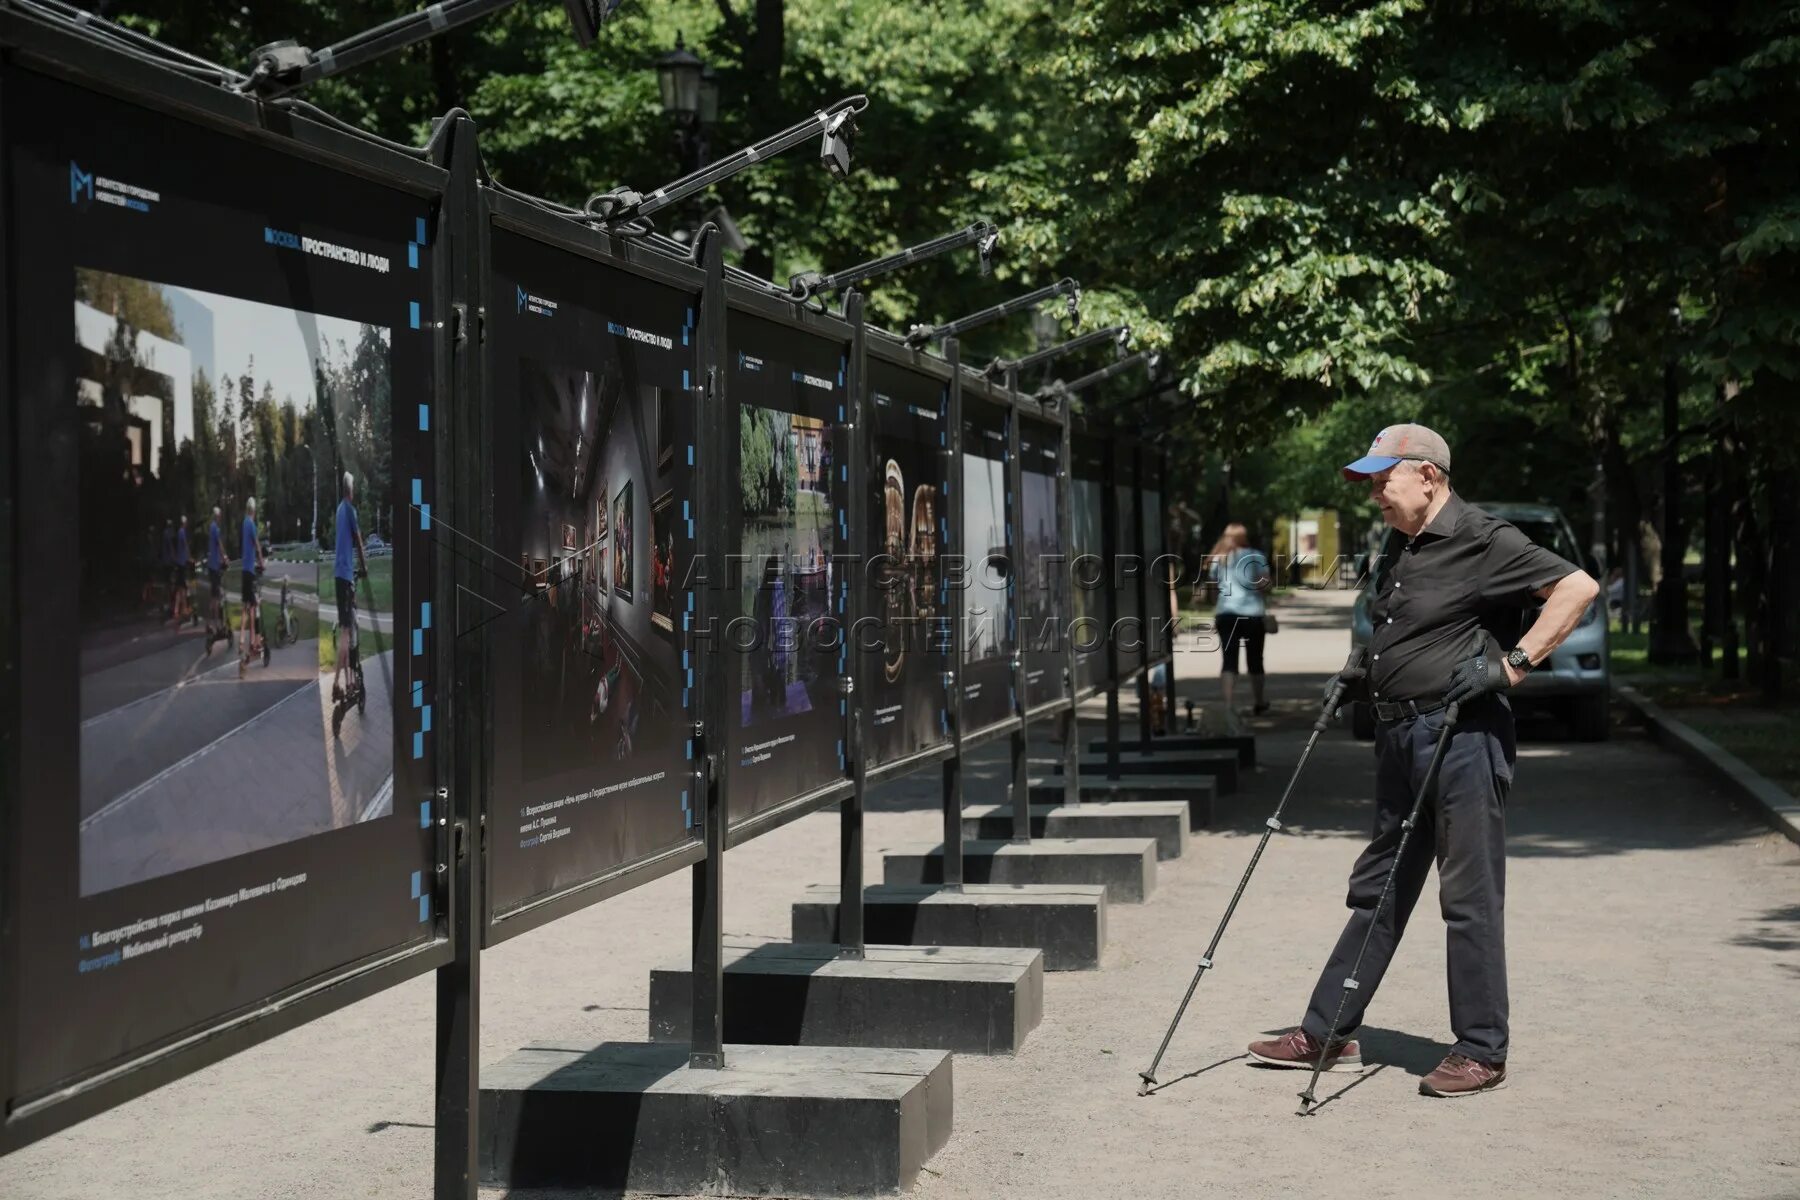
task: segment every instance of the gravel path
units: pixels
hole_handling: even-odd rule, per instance
[[[1182,860],[1164,864],[1150,904],[1113,907],[1103,970],[1048,977],[1044,1021],[1016,1059],[958,1059],[955,1133],[911,1193],[920,1199],[1316,1196],[1800,1196],[1800,1113],[1788,1067],[1800,1005],[1800,852],[1735,808],[1702,776],[1628,729],[1598,747],[1564,741],[1551,729],[1525,740],[1511,803],[1510,921],[1514,1080],[1503,1092],[1462,1102],[1424,1100],[1415,1085],[1449,1047],[1441,945],[1430,885],[1369,1018],[1364,1073],[1326,1075],[1316,1117],[1293,1116],[1303,1076],[1246,1067],[1241,1050],[1252,1035],[1292,1025],[1342,919],[1345,877],[1369,818],[1372,755],[1341,731],[1328,735],[1169,1054],[1159,1094],[1139,1099],[1135,1086],[1301,747],[1305,710],[1345,651],[1343,596],[1293,601],[1268,652],[1278,713],[1258,726],[1263,765]],[[294,1032],[0,1162],[0,1195],[16,1200],[284,1197],[422,1198],[430,1192],[433,988],[424,978]],[[681,955],[687,910],[685,877],[651,885],[508,943],[484,958],[484,1060],[494,1061],[521,1044],[644,1039],[648,968]],[[733,852],[727,860],[727,931],[783,939],[801,886],[834,878],[836,816],[818,813]],[[934,837],[940,827],[929,783],[887,788],[871,802],[869,878],[879,879],[882,846]],[[1179,664],[1197,696],[1211,697],[1213,662],[1193,655]],[[969,804],[998,800],[991,786],[975,786]]]

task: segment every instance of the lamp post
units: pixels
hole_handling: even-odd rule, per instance
[[[685,177],[707,165],[709,154],[708,133],[717,119],[719,89],[715,71],[685,46],[684,38],[678,33],[676,48],[657,59],[656,65],[662,108],[675,127],[681,172]],[[689,207],[688,216],[691,224],[698,224],[700,205],[697,195]],[[678,230],[672,235],[683,242],[690,236],[687,230]]]

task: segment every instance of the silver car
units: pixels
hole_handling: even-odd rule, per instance
[[[1590,605],[1577,627],[1546,663],[1541,664],[1509,695],[1515,708],[1550,708],[1566,721],[1573,737],[1587,742],[1607,739],[1610,690],[1608,627],[1603,596]],[[1597,573],[1590,556],[1581,551],[1567,519],[1559,509],[1547,504],[1479,503],[1475,506],[1519,528],[1531,541],[1576,564],[1585,564],[1590,573]],[[1353,647],[1367,646],[1372,636],[1371,608],[1375,581],[1372,572],[1358,571],[1367,578],[1354,606],[1351,631]],[[1355,737],[1365,740],[1373,739],[1375,722],[1371,708],[1363,702],[1350,705],[1349,720]],[[1383,547],[1384,555],[1397,550],[1398,534],[1391,530]],[[1535,604],[1526,614],[1525,629],[1537,615]]]

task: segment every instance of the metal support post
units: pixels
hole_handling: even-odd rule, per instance
[[[943,883],[949,890],[960,890],[963,884],[962,819],[962,732],[964,639],[966,634],[962,618],[962,598],[959,594],[951,600],[950,620],[951,644],[946,673],[946,713],[952,753],[942,764],[943,846]],[[964,562],[960,585],[967,588],[968,558],[962,518],[963,460],[963,432],[960,348],[955,336],[944,340],[942,350],[951,370],[944,441],[946,493],[944,514],[948,551]]]
[[[1008,575],[1008,623],[1011,630],[1013,648],[1011,689],[1014,713],[1019,723],[1011,737],[1011,835],[1014,842],[1028,842],[1031,836],[1030,821],[1027,696],[1020,616],[1023,600],[1018,584],[1023,550],[1021,441],[1016,391],[1011,388],[1009,378],[1007,422],[1006,505],[1007,549],[1010,561]]]
[[[847,379],[848,462],[856,465],[846,485],[852,579],[839,579],[839,587],[848,589],[842,627],[846,643],[841,658],[844,673],[840,680],[845,708],[846,758],[854,789],[840,804],[839,906],[838,937],[840,958],[860,959],[864,954],[864,821],[867,765],[865,747],[870,744],[866,690],[857,685],[865,677],[865,655],[856,643],[855,633],[866,609],[867,559],[863,552],[871,547],[869,519],[869,480],[883,477],[872,465],[872,407],[868,404],[864,380],[865,348],[863,297],[852,289],[844,298],[844,314],[853,331]]]

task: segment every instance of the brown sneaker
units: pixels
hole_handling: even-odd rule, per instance
[[[1489,1064],[1480,1062],[1453,1052],[1420,1082],[1419,1090],[1422,1095],[1443,1098],[1458,1098],[1498,1089],[1504,1086],[1506,1075],[1505,1063]]]
[[[1250,1043],[1247,1051],[1254,1060],[1267,1066],[1282,1068],[1311,1068],[1319,1057],[1322,1043],[1299,1027],[1277,1038]],[[1359,1043],[1353,1039],[1336,1043],[1326,1057],[1324,1069],[1328,1071],[1340,1069],[1349,1070],[1360,1069],[1362,1062]]]

